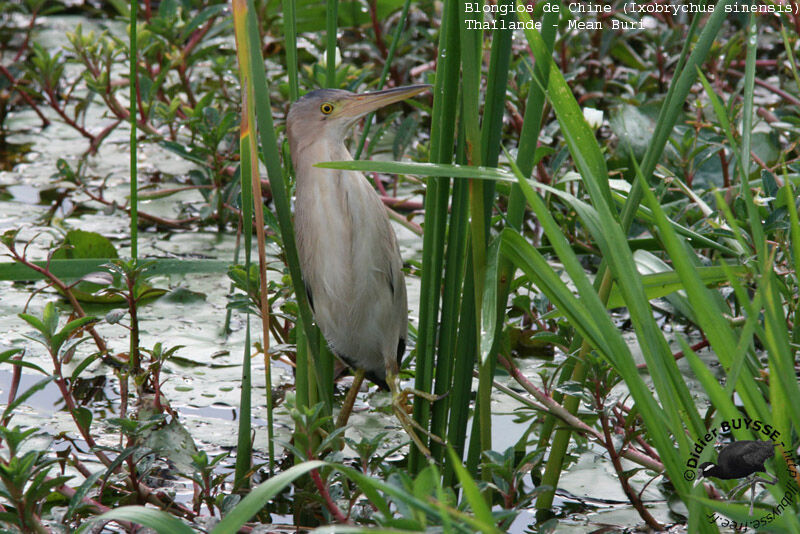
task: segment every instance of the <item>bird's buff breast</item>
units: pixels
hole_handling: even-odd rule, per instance
[[[385,247],[386,232],[392,232],[377,195],[360,174],[343,172],[333,179],[310,171],[297,186],[296,221],[298,228],[298,249],[304,278],[312,294],[315,319],[332,348],[358,365],[364,365],[369,371],[375,355],[386,352],[387,333],[394,329],[383,316],[385,310],[390,308],[393,295],[387,284],[380,284],[386,278],[389,261],[380,251]],[[315,231],[303,231],[313,226]],[[375,210],[376,203],[381,209]]]

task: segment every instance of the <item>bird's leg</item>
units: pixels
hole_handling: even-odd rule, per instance
[[[365,373],[364,369],[357,369],[355,372],[353,382],[343,402],[343,404],[336,421],[336,428],[343,428],[347,423],[355,402],[356,398],[364,379]]]
[[[756,476],[753,480],[753,481],[758,483],[759,482],[763,484],[773,485],[777,483],[778,479],[777,477],[773,476],[772,475],[771,480],[769,480]]]
[[[760,477],[754,474],[752,474],[739,484],[733,488],[729,493],[728,491],[727,497],[730,501],[735,496],[738,491],[745,487],[749,485],[754,485],[760,482],[761,483],[773,485],[778,481],[777,477],[772,477],[772,480],[768,480]]]
[[[388,372],[386,379],[392,394],[392,410],[403,428],[420,451],[430,460],[431,456],[430,450],[425,445],[417,434],[416,430],[420,431],[435,441],[441,444],[446,444],[442,439],[421,426],[409,416],[407,400],[410,394],[421,397],[432,402],[439,400],[442,396],[435,395],[408,388],[400,391],[398,377]]]
[[[778,481],[778,477],[771,477],[771,480],[765,479],[756,475],[752,475],[751,482],[751,489],[750,508],[749,515],[752,515],[754,506],[755,494],[756,485],[759,483],[773,485]]]
[[[745,480],[733,488],[727,495],[727,500],[732,500],[735,496],[741,489],[746,487],[750,485],[752,480],[752,477],[747,477]]]

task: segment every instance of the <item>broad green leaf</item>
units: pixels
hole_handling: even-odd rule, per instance
[[[109,258],[114,259],[118,258],[118,254],[114,246],[109,239],[98,233],[79,230],[70,230],[66,235],[63,244],[65,245],[55,251],[52,256],[52,259],[76,259]]]
[[[211,530],[211,534],[231,534],[236,532],[268,503],[274,497],[286,488],[297,478],[313,470],[323,466],[326,462],[318,461],[310,461],[294,466],[287,470],[274,476],[254,489]]]
[[[123,521],[138,524],[153,529],[159,534],[195,534],[194,530],[175,517],[166,512],[142,506],[124,506],[112,510],[101,515],[93,518],[78,529],[77,534],[81,534],[85,532],[95,523],[102,521]],[[232,533],[236,531],[228,531]]]

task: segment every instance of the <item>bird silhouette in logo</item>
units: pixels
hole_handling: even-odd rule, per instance
[[[734,442],[719,450],[717,464],[705,462],[699,466],[699,472],[698,483],[702,478],[711,477],[726,480],[746,478],[728,493],[727,498],[732,499],[741,489],[749,486],[751,490],[750,505],[750,514],[752,515],[755,496],[755,487],[757,483],[775,484],[777,477],[770,480],[759,477],[756,473],[765,472],[764,462],[774,456],[774,443],[770,441],[748,440]]]

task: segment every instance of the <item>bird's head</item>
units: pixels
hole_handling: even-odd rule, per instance
[[[306,94],[292,105],[287,117],[287,130],[293,155],[320,138],[342,140],[350,126],[363,116],[382,107],[411,97],[429,89],[430,85],[422,84],[395,88],[375,92],[359,94],[337,89],[321,89]]]
[[[711,471],[715,466],[715,464],[708,462],[703,462],[698,468],[697,472],[697,476],[694,481],[693,488],[701,484],[703,479],[711,475]]]
[[[698,474],[699,472],[698,478],[702,478],[712,476],[712,471],[715,466],[712,462],[703,462],[698,468]]]

